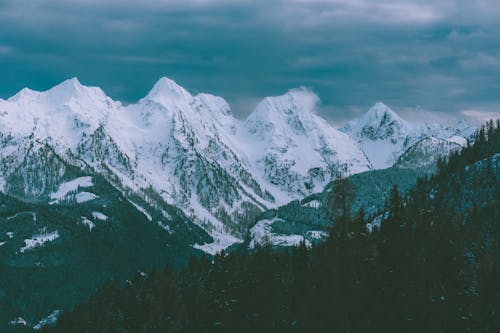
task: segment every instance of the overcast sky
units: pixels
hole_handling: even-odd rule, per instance
[[[222,96],[232,105],[234,113],[241,117],[245,116],[263,96],[282,94],[293,87],[308,86],[320,96],[322,103],[318,112],[335,124],[339,124],[366,111],[375,102],[382,101],[409,120],[428,121],[439,119],[448,122],[464,117],[477,123],[500,113],[500,0],[290,0],[153,0],[149,1],[109,0],[0,0],[0,98],[7,98],[25,86],[40,90],[47,89],[65,79],[76,76],[83,84],[99,86],[112,98],[128,103],[143,97],[160,76],[170,77],[193,93],[206,92]]]

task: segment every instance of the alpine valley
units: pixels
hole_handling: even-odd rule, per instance
[[[320,210],[331,187],[331,181],[339,177],[349,177],[358,187],[354,208],[367,207],[367,214],[377,212],[394,183],[404,190],[412,187],[420,175],[434,171],[437,160],[465,146],[477,129],[462,121],[451,127],[435,124],[420,125],[408,123],[382,103],[377,103],[367,113],[338,130],[316,114],[319,97],[306,88],[293,89],[281,96],[264,98],[244,121],[237,119],[225,99],[208,94],[192,94],[168,78],[161,78],[147,95],[135,104],[125,105],[108,97],[100,88],[84,86],[75,77],[43,92],[24,89],[7,100],[0,99],[0,318],[0,332],[4,326],[21,330],[41,327],[57,317],[57,313],[83,301],[105,282],[114,277],[125,279],[137,272],[146,271],[160,265],[184,266],[190,256],[202,253],[214,254],[230,247],[252,247],[265,241],[277,245],[294,245],[304,240],[310,242],[323,238],[330,223]],[[306,226],[301,221],[313,215],[318,217]]]

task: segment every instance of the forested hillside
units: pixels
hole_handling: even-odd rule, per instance
[[[347,180],[337,182],[329,199],[330,207],[339,211],[325,242],[309,248],[304,244],[295,248],[275,250],[268,246],[257,247],[253,252],[235,251],[228,254],[220,253],[211,260],[206,257],[192,260],[188,268],[179,273],[168,268],[137,276],[131,281],[116,281],[107,285],[87,302],[60,316],[55,328],[45,327],[46,332],[381,332],[497,332],[500,284],[499,264],[500,178],[500,121],[487,123],[476,135],[474,143],[438,162],[438,170],[434,176],[421,178],[406,197],[395,186],[380,215],[380,226],[368,231],[366,215],[362,210],[351,215],[352,196]]]

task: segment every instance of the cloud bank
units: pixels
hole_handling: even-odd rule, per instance
[[[239,0],[153,0],[145,2],[118,0],[101,1],[95,0],[3,0],[0,5],[0,97],[6,98],[25,86],[43,90],[69,77],[78,76],[83,83],[100,86],[113,98],[132,102],[142,97],[160,76],[171,77],[193,92],[205,91],[226,97],[237,113],[243,116],[248,113],[258,99],[266,95],[280,94],[292,88],[302,86],[310,87],[322,98],[320,113],[338,124],[365,111],[374,102],[383,101],[404,115],[429,114],[446,119],[465,117],[477,122],[482,121],[484,115],[497,115],[500,110],[500,20],[500,2],[493,0],[444,0],[440,1],[302,0],[253,1]]]

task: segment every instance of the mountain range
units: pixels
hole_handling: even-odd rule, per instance
[[[135,272],[166,264],[185,265],[189,257],[204,252],[212,254],[236,244],[252,245],[271,235],[277,245],[287,245],[305,239],[322,239],[329,223],[319,211],[333,178],[351,176],[359,184],[369,184],[379,192],[359,192],[360,206],[368,203],[375,212],[393,182],[409,189],[418,174],[432,170],[437,159],[461,148],[476,130],[463,121],[452,127],[435,124],[417,125],[408,123],[382,103],[378,103],[360,118],[350,122],[338,130],[317,114],[318,96],[306,88],[293,89],[281,96],[265,97],[244,121],[236,118],[224,98],[207,94],[192,94],[168,78],[161,78],[146,96],[136,103],[126,105],[109,97],[99,88],[84,86],[74,77],[42,93],[26,88],[7,100],[0,99],[0,269],[9,278],[0,280],[0,321],[11,325],[35,327],[58,311],[82,302],[106,281],[112,278],[126,278]],[[308,226],[302,223],[307,214],[317,215]],[[270,228],[287,232],[283,239],[270,232]],[[16,287],[21,279],[25,281],[22,288]]]
[[[48,201],[59,185],[68,180],[64,177],[65,169],[70,166],[101,175],[129,199],[133,196],[158,209],[164,204],[175,206],[210,235],[213,241],[193,246],[211,254],[241,240],[252,221],[260,212],[321,191],[328,182],[340,174],[346,176],[370,170],[387,168],[395,164],[408,167],[424,166],[437,156],[459,148],[474,131],[474,127],[462,122],[451,128],[435,124],[420,126],[409,124],[382,103],[378,103],[359,119],[353,120],[338,131],[315,113],[318,96],[304,88],[291,90],[282,96],[265,97],[243,122],[233,116],[229,105],[223,98],[207,94],[193,95],[170,79],[162,77],[147,95],[135,104],[125,105],[108,97],[100,88],[84,86],[75,77],[41,93],[26,88],[7,100],[0,100],[0,188],[4,193],[30,200]],[[169,215],[165,212],[162,220],[156,222],[163,225],[169,225]]]

